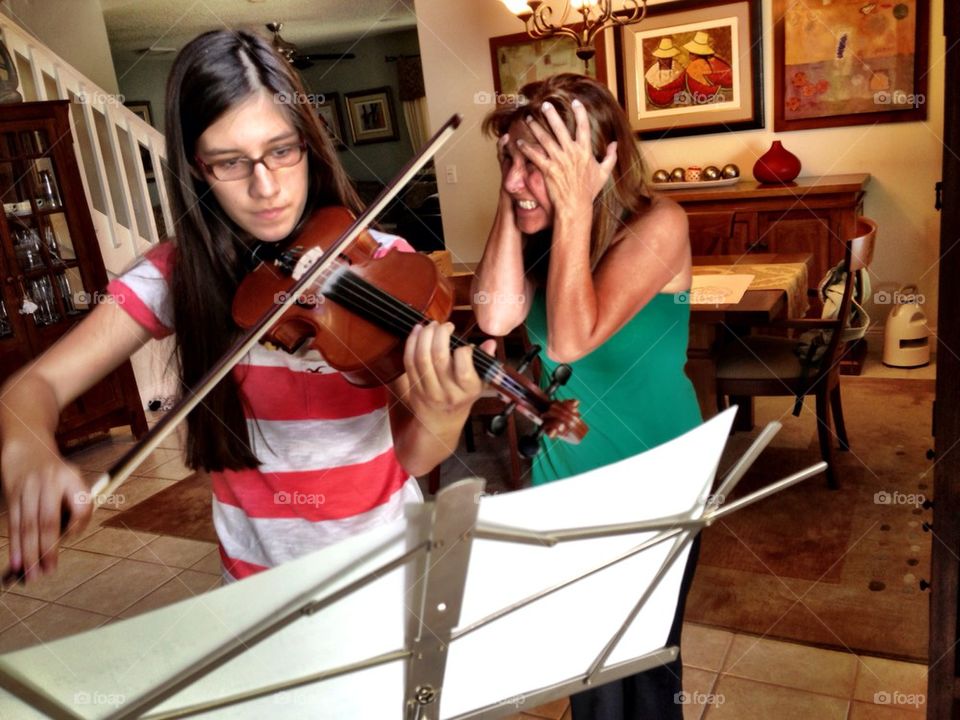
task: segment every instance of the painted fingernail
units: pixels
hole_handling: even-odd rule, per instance
[[[522,139],[518,139],[516,142],[517,146],[523,146],[526,144],[524,140]]]
[[[535,120],[534,119],[531,115],[527,115],[524,119],[525,119],[525,122],[529,124],[533,122]]]
[[[554,110],[554,106],[548,101],[542,102],[541,109],[545,112]]]
[[[583,107],[582,103],[579,99],[575,98],[571,103],[573,107]]]

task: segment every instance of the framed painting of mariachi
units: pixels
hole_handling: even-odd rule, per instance
[[[619,94],[633,129],[642,138],[658,138],[763,128],[762,68],[760,0],[680,0],[651,6],[643,23],[621,27],[615,35]]]

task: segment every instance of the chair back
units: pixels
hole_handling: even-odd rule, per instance
[[[838,371],[837,365],[844,349],[843,332],[849,322],[855,287],[855,276],[857,271],[868,267],[872,260],[877,228],[876,222],[867,218],[859,217],[856,224],[856,236],[845,241],[844,266],[847,270],[843,293],[838,312],[832,330],[831,336],[820,364],[820,374]]]

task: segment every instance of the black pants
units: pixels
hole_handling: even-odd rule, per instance
[[[682,660],[679,654],[675,661],[571,696],[572,720],[683,720],[682,705],[677,696],[682,692]],[[691,547],[681,584],[677,609],[668,637],[666,645],[680,645],[686,597],[692,583],[699,552],[700,538],[698,534]]]

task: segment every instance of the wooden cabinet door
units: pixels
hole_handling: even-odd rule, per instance
[[[843,249],[839,217],[834,210],[821,210],[802,209],[785,211],[764,212],[758,214],[758,239],[751,249],[754,252],[787,253],[812,253],[813,264],[809,274],[809,287],[815,289],[828,269],[843,258]]]

